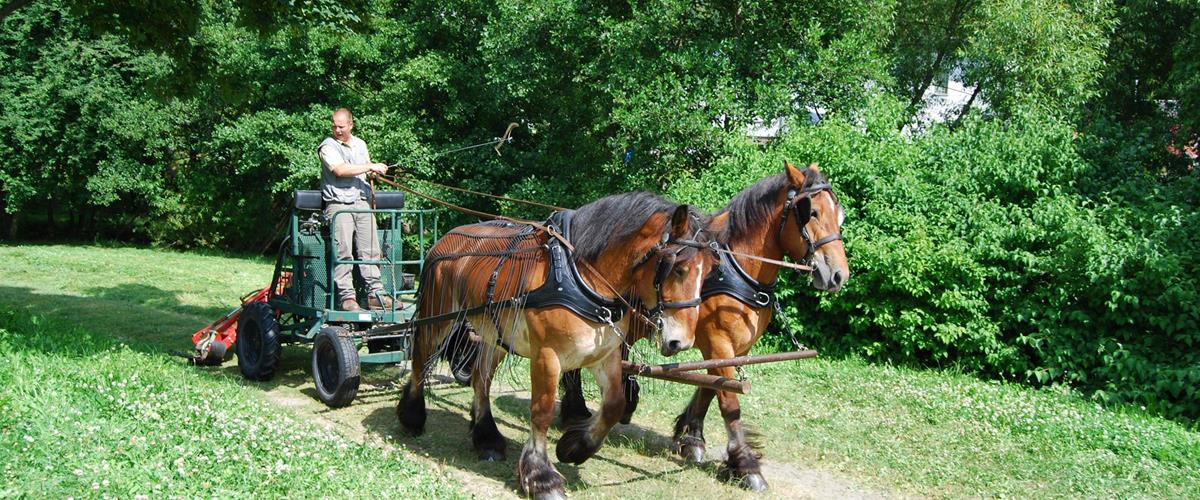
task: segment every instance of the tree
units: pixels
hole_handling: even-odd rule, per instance
[[[1098,92],[1097,80],[1101,73],[1110,30],[1112,26],[1110,3],[1106,0],[1067,2],[1060,0],[1002,0],[982,3],[977,14],[968,25],[968,42],[960,52],[966,83],[976,87],[976,94],[967,104],[960,115],[968,112],[976,97],[984,98],[991,112],[1006,117],[1019,107],[1030,106],[1068,115],[1078,114],[1081,105]]]
[[[909,0],[897,5],[893,36],[886,50],[891,58],[891,72],[896,81],[898,95],[907,98],[910,107],[917,107],[936,78],[946,76],[960,61],[958,55],[968,38],[967,25],[972,22],[980,2],[976,0]]]

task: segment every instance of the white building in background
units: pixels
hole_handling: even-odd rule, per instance
[[[787,131],[786,117],[778,117],[769,121],[758,119],[745,127],[747,138],[752,142],[759,144],[766,144],[776,139]],[[806,108],[808,119],[807,121],[809,125],[814,125],[820,122],[826,110],[810,106]]]
[[[920,110],[909,125],[905,126],[903,130],[905,134],[923,130],[933,124],[956,120],[976,89],[964,83],[961,68],[956,68],[939,79],[934,80],[924,94]],[[752,142],[759,144],[766,144],[776,139],[786,132],[788,125],[784,116],[768,120],[758,119],[745,127],[745,135]],[[823,109],[809,106],[805,108],[808,116],[808,124],[813,125],[818,124],[827,111]],[[986,110],[988,105],[977,95],[971,106],[975,111]]]
[[[940,78],[934,80],[924,94],[920,110],[914,118],[914,122],[905,128],[906,132],[919,131],[935,123],[942,123],[956,119],[975,91],[975,87],[967,86],[964,82],[961,68],[957,67]],[[973,110],[986,110],[988,105],[977,95],[975,99],[971,104]]]

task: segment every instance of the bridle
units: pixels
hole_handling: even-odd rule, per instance
[[[806,227],[812,215],[812,197],[823,191],[828,191],[833,199],[835,207],[841,210],[840,204],[829,182],[821,182],[800,190],[789,187],[780,226],[780,240],[782,241],[783,232],[790,214],[794,212],[801,236],[807,244],[807,251],[802,263],[811,267],[816,251],[825,245],[834,241],[843,240],[840,230],[814,241]]]
[[[700,252],[709,250],[710,246],[699,242],[697,238],[704,229],[699,226],[690,239],[676,239],[671,237],[669,233],[664,233],[662,240],[648,251],[633,268],[635,269],[646,263],[656,255],[658,256],[653,283],[656,296],[656,305],[648,310],[647,317],[661,330],[663,326],[662,315],[666,310],[681,309],[699,306],[702,300],[699,296],[690,300],[666,302],[663,295],[662,284],[668,274],[673,268],[680,253],[690,248],[697,248]]]

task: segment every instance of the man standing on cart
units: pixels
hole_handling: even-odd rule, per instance
[[[387,173],[386,164],[372,162],[365,142],[351,133],[353,129],[353,117],[347,108],[340,108],[332,113],[332,137],[324,138],[318,149],[321,165],[321,188],[325,217],[330,220],[337,243],[337,256],[340,261],[352,260],[356,248],[358,260],[377,261],[381,258],[375,215],[371,213],[347,213],[334,217],[335,212],[347,210],[370,210],[370,201],[374,195],[366,176]],[[388,309],[392,307],[392,298],[384,293],[378,265],[360,263],[359,270],[368,291],[367,306],[372,309]],[[362,309],[356,300],[351,264],[340,264],[335,267],[334,278],[340,309],[350,311]]]

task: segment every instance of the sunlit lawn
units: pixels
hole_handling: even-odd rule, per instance
[[[0,493],[27,492],[23,477],[36,477],[62,495],[98,484],[119,496],[142,494],[211,495],[248,488],[260,480],[265,492],[285,494],[284,477],[304,476],[300,495],[331,495],[341,491],[319,479],[333,456],[337,464],[367,475],[366,462],[387,461],[390,473],[408,478],[396,487],[399,495],[434,493],[434,487],[398,454],[348,442],[337,434],[316,430],[259,401],[252,386],[244,387],[233,378],[190,369],[164,353],[188,348],[187,334],[230,309],[241,294],[266,285],[272,267],[265,261],[126,248],[51,246],[0,246],[0,307],[9,310],[2,326],[9,330],[0,349],[0,404],[18,411],[5,412],[2,435],[4,481]],[[1138,411],[1103,409],[1072,394],[980,381],[965,375],[877,366],[858,361],[822,359],[747,368],[754,390],[742,400],[745,419],[759,435],[767,461],[833,471],[878,492],[920,496],[1115,497],[1200,498],[1200,433]],[[607,456],[658,450],[691,389],[662,382],[646,384],[635,422],[653,433],[642,439],[619,426]],[[713,450],[724,447],[724,434],[715,405],[710,411],[706,435]],[[497,404],[499,417],[518,422],[528,407]],[[227,471],[208,477],[198,472],[209,462],[231,463]],[[675,492],[689,497],[706,491],[703,483],[678,486]],[[457,434],[454,443],[428,443],[427,452],[441,446],[468,447],[465,437]],[[34,313],[48,318],[47,326],[32,326],[20,318]],[[465,392],[442,389],[442,396],[466,404]],[[511,379],[520,384],[521,364],[515,365]],[[126,341],[135,348],[117,347],[111,339]],[[585,465],[580,469],[595,471],[603,465]],[[522,442],[523,430],[509,437]],[[231,437],[223,429],[241,428]],[[207,434],[209,442],[190,442]],[[35,334],[36,342],[17,338]]]

